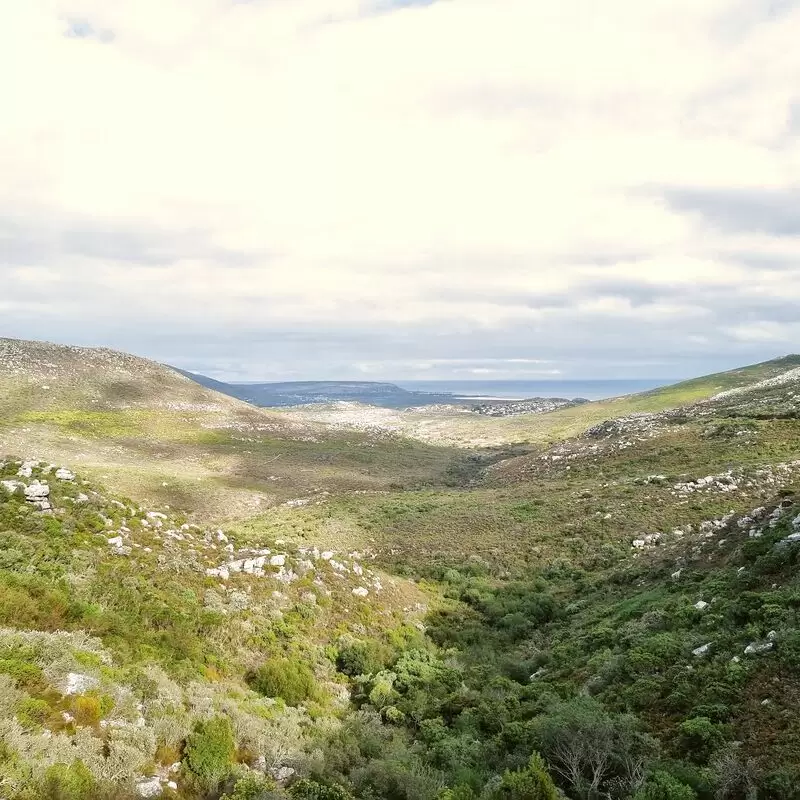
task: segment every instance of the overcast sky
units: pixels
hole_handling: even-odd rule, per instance
[[[115,347],[228,379],[681,377],[800,351],[800,1],[790,0],[235,0],[28,0],[3,3],[0,15],[0,335]]]

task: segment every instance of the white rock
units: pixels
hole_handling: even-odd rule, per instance
[[[285,565],[286,561],[286,555],[282,554],[279,554],[271,556],[270,561],[270,566],[276,566],[281,567]]]
[[[758,655],[769,651],[774,648],[774,641],[766,641],[764,642],[752,642],[744,650],[745,655]]]
[[[693,650],[692,653],[695,657],[700,657],[704,656],[708,654],[713,643],[707,643]]]
[[[137,780],[135,786],[137,794],[143,798],[151,798],[160,796],[162,793],[162,788],[160,779],[157,775],[150,778],[144,778]]]
[[[109,545],[117,547],[123,546],[124,540],[122,536],[112,537],[107,540]]]
[[[359,597],[364,597],[368,596],[369,592],[368,588],[362,587],[357,587],[352,590],[352,594]]]
[[[55,475],[56,479],[63,481],[74,481],[75,477],[74,473],[67,469],[62,467],[55,471]]]
[[[701,611],[705,609],[710,605],[706,602],[702,600],[698,600],[694,605],[694,608]]]
[[[334,556],[334,552],[332,551],[325,551],[321,553],[320,557],[324,560],[329,561]]]
[[[228,542],[228,537],[224,534],[222,530],[217,530],[216,535],[217,541],[222,542]]]
[[[12,493],[21,487],[21,488],[25,489],[26,485],[20,481],[12,480],[1,480],[0,484],[7,492]]]
[[[278,783],[282,783],[286,781],[295,774],[295,769],[287,766],[282,766],[275,769],[270,770],[273,777]]]
[[[31,501],[44,499],[50,495],[50,487],[46,484],[36,481],[23,490],[27,500]]]
[[[99,681],[97,679],[85,674],[71,672],[67,675],[65,683],[62,690],[64,695],[71,695],[83,693],[97,686]]]
[[[174,791],[178,790],[178,784],[174,781],[168,781],[166,785],[170,789]]]

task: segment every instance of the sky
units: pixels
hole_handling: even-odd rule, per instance
[[[227,380],[366,379],[653,378],[695,375],[800,351],[800,46],[800,0],[160,0],[27,0],[0,6],[0,73],[5,77],[0,118],[0,336],[115,347]]]

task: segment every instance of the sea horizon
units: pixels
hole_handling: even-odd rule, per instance
[[[527,380],[523,379],[509,380],[403,380],[387,381],[407,390],[435,394],[447,394],[459,399],[490,400],[520,400],[535,397],[583,398],[589,400],[598,400],[646,391],[668,385],[676,380],[668,378],[655,379],[549,379]]]

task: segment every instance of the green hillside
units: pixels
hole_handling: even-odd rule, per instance
[[[119,354],[7,342],[0,366],[0,443],[11,455],[0,460],[0,796],[11,800],[149,797],[326,800],[798,800],[800,792],[800,376],[794,356],[633,396],[525,418],[479,418],[480,436],[498,443],[488,448],[438,446],[376,429],[334,427],[255,409],[170,375],[167,369]],[[456,442],[473,422],[443,414],[429,417]]]

